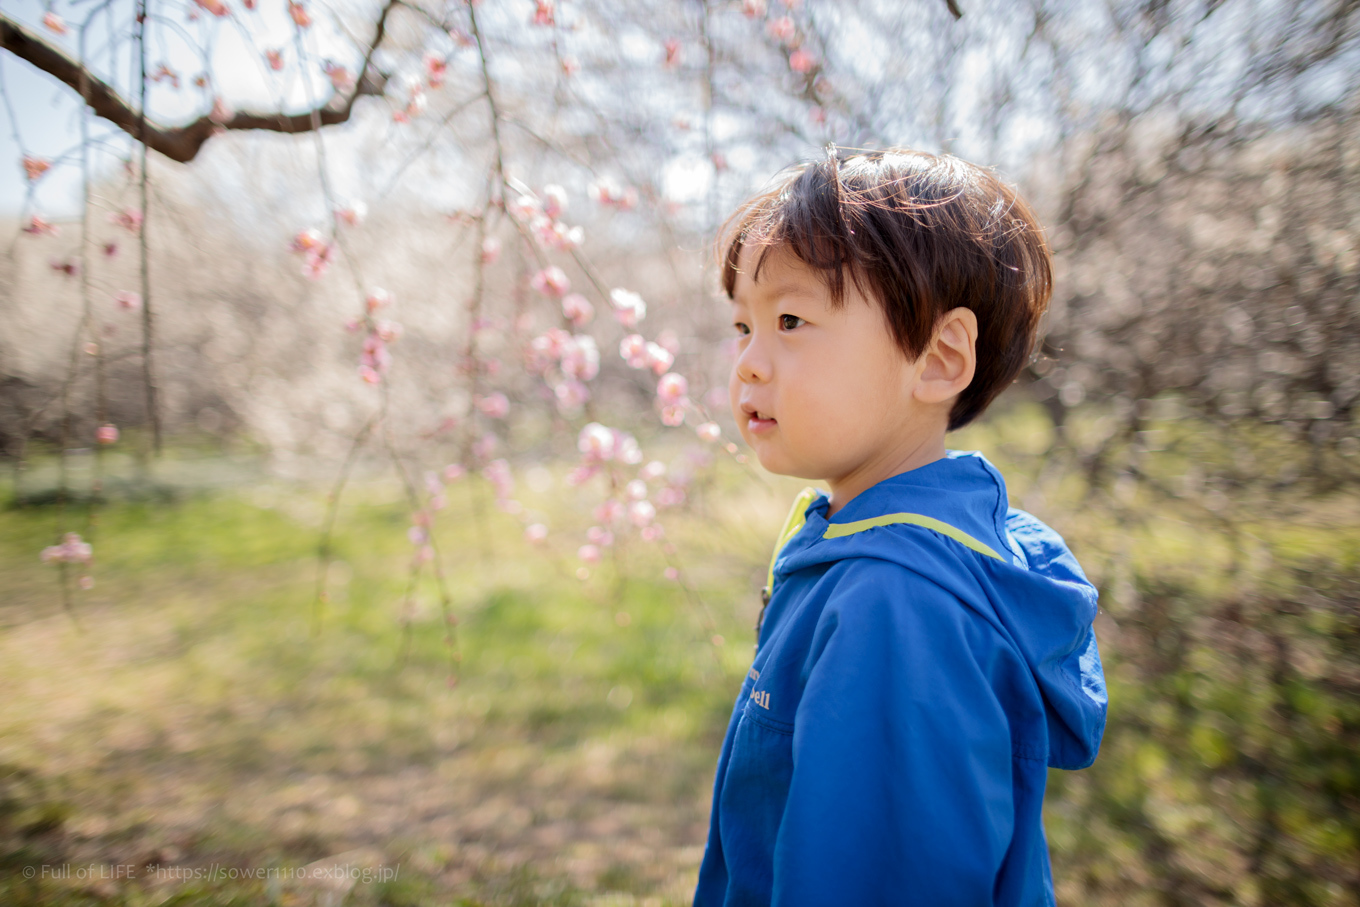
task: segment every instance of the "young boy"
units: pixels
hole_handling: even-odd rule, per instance
[[[829,494],[808,488],[795,503],[772,560],[754,661],[735,706],[718,763],[709,834],[694,904],[707,905],[1052,905],[1053,889],[1040,812],[1048,766],[1075,770],[1093,762],[1105,723],[1106,692],[1092,625],[1097,595],[1060,537],[1033,517],[1010,507],[1001,474],[978,453],[946,451],[944,435],[976,418],[1026,364],[1051,290],[1050,257],[1040,228],[1026,205],[991,173],[954,158],[901,150],[838,156],[833,147],[827,161],[795,167],[735,215],[725,241],[723,280],[740,338],[730,384],[731,405],[741,431],[766,470],[827,482]]]

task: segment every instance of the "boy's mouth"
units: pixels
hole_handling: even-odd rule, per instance
[[[760,433],[773,428],[777,423],[773,416],[743,404],[743,411],[747,417],[747,429],[753,433]]]

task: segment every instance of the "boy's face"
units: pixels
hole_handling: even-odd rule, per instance
[[[832,308],[830,291],[820,275],[783,247],[770,248],[756,283],[751,278],[760,247],[743,247],[733,291],[732,317],[739,336],[738,354],[730,378],[730,404],[739,429],[765,469],[775,473],[829,482],[834,504],[906,468],[943,456],[944,428],[938,406],[929,406],[916,399],[922,360],[910,361],[894,342],[881,309],[847,279],[844,307]]]

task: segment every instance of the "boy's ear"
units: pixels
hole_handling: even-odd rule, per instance
[[[918,361],[919,377],[913,395],[923,403],[944,403],[957,397],[972,381],[976,368],[976,344],[978,332],[977,318],[972,310],[961,307],[946,312],[937,323],[930,342]]]

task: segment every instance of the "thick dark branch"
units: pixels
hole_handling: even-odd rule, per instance
[[[204,116],[182,127],[163,128],[147,123],[144,140],[148,147],[180,163],[192,161],[209,137],[222,130],[263,130],[284,133],[302,133],[347,122],[358,96],[382,96],[386,78],[371,71],[372,54],[384,36],[387,16],[394,4],[388,1],[383,7],[354,90],[340,105],[328,104],[318,109],[296,114],[239,112],[220,124]],[[0,47],[62,82],[83,96],[86,103],[96,115],[111,122],[136,140],[142,136],[140,116],[112,87],[81,67],[79,63],[5,15],[0,14]]]

